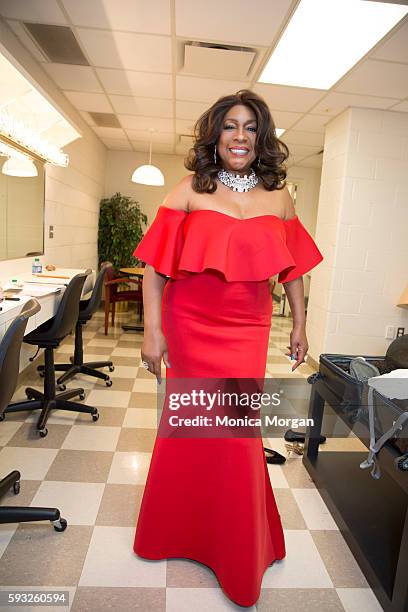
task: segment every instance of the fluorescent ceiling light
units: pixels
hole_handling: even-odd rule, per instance
[[[0,134],[8,140],[17,144],[31,154],[38,156],[51,163],[64,166],[68,165],[68,157],[60,148],[82,136],[47,99],[35,89],[35,84],[31,84],[9,60],[0,51]]]
[[[23,159],[19,157],[11,157],[4,162],[2,169],[2,173],[9,176],[22,177],[34,177],[38,175],[37,169],[34,163],[31,159],[27,158]]]
[[[0,109],[0,136],[4,136],[33,153],[41,157],[46,161],[59,166],[67,166],[69,162],[69,157],[58,147],[52,145],[40,135],[10,113]]]
[[[259,82],[328,90],[346,73],[396,25],[408,12],[408,6],[364,0],[301,0],[298,7],[261,75]]]

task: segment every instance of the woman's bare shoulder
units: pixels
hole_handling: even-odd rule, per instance
[[[296,210],[294,206],[293,200],[290,194],[287,185],[281,189],[269,192],[271,200],[271,205],[273,205],[274,211],[279,213],[279,216],[284,220],[289,220],[296,216]]]
[[[183,210],[187,212],[189,209],[189,204],[191,197],[193,193],[192,184],[192,179],[193,175],[191,174],[182,178],[173,188],[167,195],[163,201],[163,205],[169,208],[179,210]]]

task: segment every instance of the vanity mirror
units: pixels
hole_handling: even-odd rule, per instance
[[[44,253],[44,205],[45,175],[44,162],[40,157],[32,156],[32,162],[27,158],[23,157],[20,150],[12,145],[8,139],[4,139],[0,135],[0,260],[13,259]],[[26,176],[35,172],[37,176]],[[14,174],[25,174],[25,176],[19,176]]]

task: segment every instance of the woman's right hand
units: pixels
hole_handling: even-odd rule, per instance
[[[160,385],[162,380],[161,375],[161,362],[162,358],[167,368],[171,367],[168,358],[168,352],[166,339],[162,331],[158,330],[151,332],[145,330],[144,339],[141,350],[141,354],[142,362],[147,362],[149,367],[146,369],[156,376],[158,382]]]

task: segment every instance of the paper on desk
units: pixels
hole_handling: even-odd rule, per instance
[[[29,283],[24,285],[23,289],[20,295],[35,297],[41,297],[55,293],[58,293],[65,285],[54,285],[48,284],[42,285],[38,284],[34,284]]]
[[[62,279],[58,279],[53,277],[45,277],[47,276],[39,277],[32,276],[27,278],[23,279],[23,282],[29,284],[53,285],[64,286],[68,284],[71,278]]]

